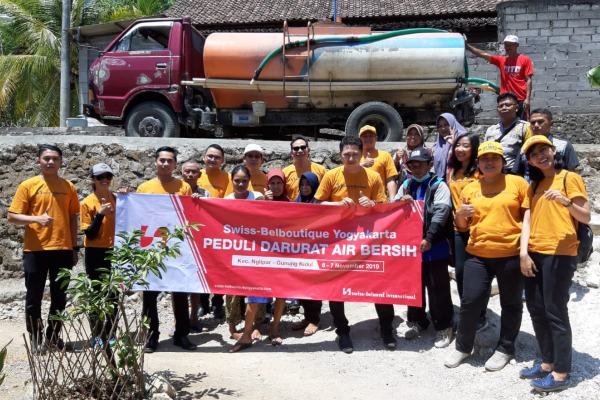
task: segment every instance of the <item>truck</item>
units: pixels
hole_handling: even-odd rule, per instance
[[[482,80],[469,78],[463,35],[434,29],[420,28],[388,32],[372,32],[370,28],[330,23],[308,23],[306,27],[289,27],[285,22],[281,32],[216,32],[206,35],[195,29],[189,17],[143,19],[135,21],[109,43],[89,67],[89,104],[84,105],[85,113],[108,124],[123,125],[128,136],[161,137],[193,136],[199,133],[227,137],[242,131],[308,133],[324,128],[343,129],[347,135],[356,135],[362,125],[375,125],[380,141],[401,141],[404,123],[432,123],[442,111],[452,111],[463,123],[473,122],[477,96],[469,87]]]

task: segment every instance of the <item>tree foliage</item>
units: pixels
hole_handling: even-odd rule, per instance
[[[0,23],[0,41],[2,53],[0,55],[0,126],[57,126],[59,121],[61,30],[62,0],[0,0],[0,14],[7,16],[7,20]],[[72,0],[71,27],[117,20],[130,19],[161,14],[170,5],[169,0],[98,0],[91,2],[83,0]],[[78,106],[77,86],[78,64],[76,46],[71,46],[71,90],[72,116],[76,113]]]

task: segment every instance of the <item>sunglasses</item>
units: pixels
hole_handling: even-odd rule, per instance
[[[103,173],[105,174],[98,175],[94,177],[97,180],[105,180],[103,179],[111,180],[113,179],[113,175],[108,173]]]
[[[303,150],[301,151],[305,151],[308,147],[307,145],[303,145],[299,146],[294,146],[293,145],[292,150],[297,152]]]

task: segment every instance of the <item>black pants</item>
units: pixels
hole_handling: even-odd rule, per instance
[[[107,271],[101,271],[101,269],[111,270],[111,264],[109,260],[107,260],[108,254],[112,249],[108,248],[100,248],[86,247],[84,256],[85,270],[90,279],[95,280],[99,280],[101,275]],[[97,314],[91,314],[88,316],[91,330],[93,335],[105,339],[110,336],[114,336],[117,332],[112,332],[114,322],[118,312],[116,302],[116,297],[112,296],[108,301],[114,301],[114,312],[106,316],[106,320],[101,320]]]
[[[454,250],[454,264],[456,279],[457,289],[460,297],[462,300],[463,292],[464,266],[467,256],[466,248],[470,235],[469,231],[463,232],[455,231]],[[482,311],[479,319],[485,321],[488,302],[487,300],[482,310]],[[489,301],[489,294],[488,299]]]
[[[209,301],[211,294],[207,293],[200,293],[200,306],[204,309],[204,313],[210,312],[211,306]],[[220,294],[212,294],[212,307],[214,308],[223,307],[224,303],[224,295]]]
[[[344,306],[345,302],[333,301],[329,301],[329,305],[330,311],[333,317],[334,326],[336,327],[336,334],[340,335],[349,334],[350,330],[349,323],[345,315]],[[392,334],[393,330],[394,309],[392,304],[375,304],[375,308],[378,316],[382,336],[385,335]]]
[[[425,330],[429,324],[429,320],[427,319],[425,289],[427,289],[427,297],[429,304],[430,316],[436,331],[446,329],[452,326],[453,314],[453,307],[450,290],[450,282],[448,272],[448,260],[438,260],[440,261],[426,262],[422,262],[421,290],[423,307],[418,307],[408,306],[407,319],[410,322],[419,324]]]
[[[503,353],[512,355],[515,351],[515,341],[520,329],[523,308],[522,301],[523,281],[520,269],[519,256],[496,258],[482,258],[468,254],[464,269],[463,294],[461,301],[460,317],[456,342],[456,349],[469,354],[473,348],[477,321],[488,300],[492,281],[496,277],[499,289],[501,308],[501,320],[500,337],[496,349]]]
[[[525,279],[526,304],[532,320],[534,330],[544,363],[554,363],[554,371],[561,373],[567,373],[571,372],[572,350],[572,335],[568,312],[569,291],[576,266],[576,256],[561,256],[545,255],[537,253],[531,253],[530,255],[538,270],[535,277]]]
[[[318,300],[300,300],[300,304],[304,309],[304,317],[307,322],[316,325],[318,325],[320,321],[320,317],[322,305],[322,301]]]
[[[25,313],[27,330],[30,334],[39,338],[41,335],[41,306],[46,280],[49,273],[50,283],[50,294],[51,298],[49,316],[61,312],[65,309],[67,296],[65,290],[61,288],[62,281],[57,280],[57,274],[62,268],[72,269],[73,265],[73,250],[50,250],[46,251],[24,252],[23,257],[26,291],[26,298]],[[62,322],[49,319],[46,330],[46,338],[55,340],[59,338]]]
[[[180,338],[188,335],[190,331],[188,293],[174,292],[172,294],[174,315],[175,319],[175,327],[174,338]],[[148,317],[149,321],[150,336],[158,339],[160,333],[159,328],[159,321],[157,305],[157,299],[160,292],[156,291],[143,291],[143,302],[142,315]]]

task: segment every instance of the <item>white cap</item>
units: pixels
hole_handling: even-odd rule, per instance
[[[519,39],[518,36],[514,35],[507,35],[504,40],[503,42],[516,43],[518,44],[519,43]]]
[[[103,163],[97,163],[99,164],[95,164],[92,168],[92,176],[96,176],[101,175],[105,173],[110,173],[111,175],[115,175],[114,174],[112,170],[107,164]]]
[[[251,143],[246,146],[244,150],[244,155],[251,152],[258,152],[262,154],[263,154],[264,150],[263,149],[260,145]]]

